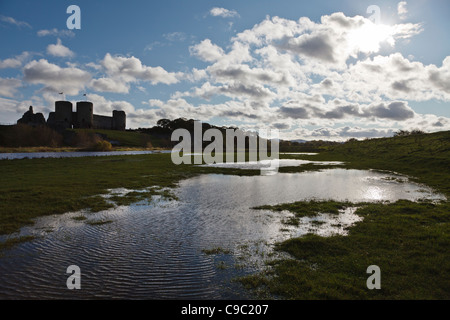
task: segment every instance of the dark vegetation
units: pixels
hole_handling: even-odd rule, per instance
[[[328,149],[330,147],[342,144],[338,142],[318,140],[316,141],[297,142],[289,141],[280,141],[280,152],[297,152],[314,153],[321,152]]]
[[[0,152],[23,152],[46,151],[112,151],[115,145],[116,147],[147,148],[152,147],[151,136],[137,132],[106,130],[80,129],[69,129],[61,131],[57,131],[47,126],[32,126],[23,124],[8,126],[0,126]]]
[[[64,129],[57,131],[44,125],[34,126],[23,124],[8,126],[0,126],[0,152],[6,152],[27,151],[29,150],[16,150],[17,148],[44,147],[59,149],[70,147],[79,150],[86,150],[109,151],[113,149],[118,150],[122,148],[157,149],[171,149],[180,142],[170,140],[173,132],[178,129],[186,129],[194,138],[194,124],[195,120],[191,119],[180,118],[175,120],[163,119],[159,120],[156,126],[149,128],[142,128],[123,131],[96,129]],[[219,127],[206,123],[202,123],[202,136],[208,129],[216,129],[220,131],[225,138],[226,130],[230,129],[242,132],[237,127]],[[317,150],[319,145],[330,145],[333,143],[323,142],[307,142],[304,147],[308,150]],[[249,137],[245,138],[245,147],[248,151],[249,145]],[[280,146],[290,145],[290,142],[282,142]],[[204,141],[203,148],[210,144],[211,142]],[[292,143],[298,147],[299,143]],[[224,151],[226,142],[224,138]],[[190,145],[194,146],[193,141]],[[35,151],[31,148],[29,151]],[[106,144],[102,141],[109,142]]]
[[[40,126],[34,127],[24,124],[17,124],[19,125],[4,126],[0,126],[0,147],[38,147],[40,146],[59,147],[63,146],[63,135],[46,126]]]

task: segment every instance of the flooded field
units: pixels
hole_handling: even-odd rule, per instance
[[[373,201],[417,200],[422,198],[439,200],[445,198],[426,187],[413,183],[403,176],[373,171],[333,169],[322,171],[261,176],[202,175],[181,181],[174,192],[179,200],[167,201],[156,197],[150,203],[145,201],[95,213],[83,211],[39,218],[34,226],[21,228],[20,233],[12,236],[35,235],[35,240],[24,243],[4,252],[0,260],[0,298],[68,299],[77,298],[186,299],[247,299],[252,297],[237,282],[231,281],[237,277],[261,270],[265,260],[273,258],[272,246],[275,242],[313,232],[323,236],[345,234],[352,224],[362,219],[354,214],[355,208],[349,208],[338,215],[322,214],[314,218],[302,218],[299,226],[287,226],[283,222],[291,213],[251,209],[256,206],[315,199],[347,200],[352,202]],[[66,270],[69,265],[78,265],[81,270],[81,290],[66,290]],[[111,193],[126,193],[128,190],[111,190]]]

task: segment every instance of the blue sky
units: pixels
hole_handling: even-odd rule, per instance
[[[272,127],[280,129],[282,138],[342,140],[354,138],[390,136],[398,129],[419,129],[430,132],[450,129],[450,44],[448,40],[450,4],[447,0],[385,1],[278,1],[261,0],[233,1],[58,1],[41,1],[1,0],[0,5],[0,123],[13,123],[32,105],[47,117],[56,99],[62,99],[58,92],[64,92],[67,100],[75,101],[83,99],[83,93],[93,102],[96,113],[108,115],[114,108],[127,111],[127,127],[132,128],[153,126],[159,118],[187,117],[222,125],[236,125],[249,129]],[[81,30],[69,30],[66,25],[68,5],[77,4],[81,10]],[[367,8],[372,5],[379,7],[380,19],[376,21]]]

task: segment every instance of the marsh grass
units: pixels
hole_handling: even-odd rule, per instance
[[[85,216],[78,216],[71,218],[76,221],[83,221],[87,219]]]
[[[223,247],[214,247],[216,248],[208,249],[202,249],[202,252],[207,255],[227,254],[230,254],[231,252],[230,250],[222,248]]]
[[[284,204],[269,206],[271,205],[267,205],[255,207],[252,209],[261,210],[270,210],[279,212],[284,211],[289,211],[295,215],[285,218],[283,222],[286,224],[297,226],[299,225],[300,218],[305,217],[314,217],[321,213],[332,214],[338,215],[340,211],[348,207],[355,206],[354,204],[348,202],[326,201],[322,201],[313,200],[306,202],[299,202]]]

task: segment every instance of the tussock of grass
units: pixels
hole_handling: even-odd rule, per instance
[[[71,218],[76,221],[83,221],[87,219],[85,216],[78,216]]]
[[[231,252],[230,250],[219,247],[215,247],[217,248],[208,249],[204,249],[201,251],[207,255],[225,254],[230,254]]]
[[[285,222],[286,224],[295,225],[299,225],[299,219],[303,217],[314,217],[321,213],[334,214],[339,214],[340,211],[348,207],[356,205],[349,203],[345,203],[333,201],[319,201],[313,200],[308,202],[298,202],[286,204],[274,205],[273,206],[267,205],[255,207],[252,209],[263,210],[269,210],[281,212],[282,211],[288,211],[295,214],[293,217],[289,217]]]

